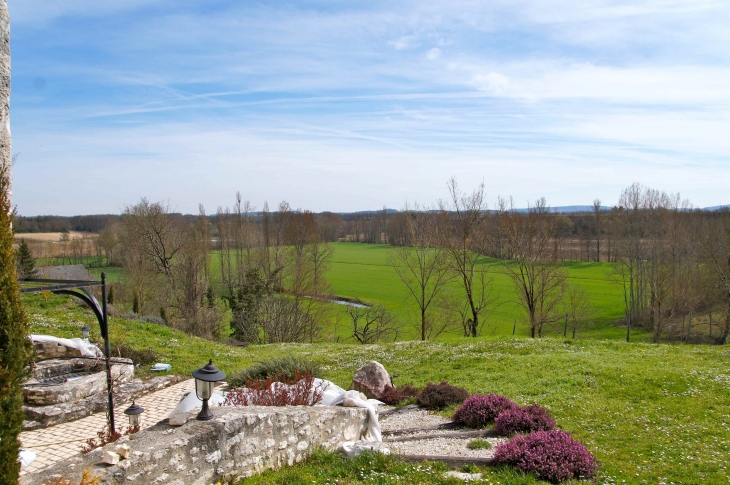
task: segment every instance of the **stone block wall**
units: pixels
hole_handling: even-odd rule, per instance
[[[36,378],[28,381],[23,384],[24,401],[29,405],[43,406],[76,402],[94,395],[107,393],[105,365],[104,360],[76,359],[69,360],[50,360],[39,363],[34,371]],[[114,359],[110,369],[114,385],[119,385],[134,379],[134,365],[130,359]],[[88,375],[55,385],[43,386],[38,385],[39,381],[48,378],[67,375],[74,373],[88,373]]]
[[[33,341],[33,346],[39,359],[44,358],[73,357],[81,357],[81,351],[72,347],[68,347],[55,342],[37,342]]]
[[[90,467],[101,479],[101,484],[124,483],[131,485],[207,485],[221,479],[239,476],[246,477],[267,470],[298,463],[319,446],[332,450],[339,442],[357,440],[367,420],[367,411],[359,408],[331,407],[320,406],[310,407],[276,407],[214,408],[215,418],[209,421],[191,420],[181,427],[172,427],[164,421],[135,435],[134,439],[125,441],[132,448],[129,457],[112,466],[100,463],[105,450],[113,451],[122,441],[107,446],[59,463],[48,469],[22,477],[21,485],[48,485],[62,475],[78,482],[84,469]]]

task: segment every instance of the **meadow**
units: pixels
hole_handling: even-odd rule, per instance
[[[417,308],[409,298],[408,291],[388,261],[388,253],[390,246],[352,243],[338,243],[333,245],[335,250],[327,277],[336,296],[357,299],[369,304],[380,303],[396,313],[404,323],[410,323],[410,330],[403,338],[417,338],[413,322],[417,321]],[[587,293],[596,312],[586,328],[579,330],[579,335],[594,338],[625,338],[625,328],[614,323],[623,316],[623,295],[621,286],[612,280],[612,266],[607,263],[588,263],[571,262],[562,264],[568,275],[568,283],[578,286]],[[492,289],[495,302],[486,312],[486,324],[482,330],[482,335],[511,335],[515,319],[517,323],[516,335],[527,336],[528,332],[525,312],[519,305],[513,281],[499,270],[503,261],[483,257],[480,264],[488,265],[493,276]],[[547,329],[547,335],[562,336],[564,328],[561,323]],[[447,289],[459,295],[460,287],[454,282]],[[644,333],[640,332],[633,336],[640,339],[646,338]],[[454,331],[445,338],[459,336]]]
[[[432,342],[409,341],[366,346],[337,343],[267,345],[239,348],[193,337],[164,326],[112,317],[109,324],[112,343],[156,352],[161,362],[171,363],[173,372],[188,375],[212,357],[220,368],[230,374],[257,361],[275,356],[293,355],[310,359],[324,367],[324,377],[347,388],[356,369],[370,360],[378,360],[399,377],[398,382],[418,385],[446,380],[474,393],[499,392],[521,404],[538,403],[551,410],[559,426],[587,445],[601,463],[596,483],[607,484],[726,484],[729,475],[727,458],[730,454],[730,352],[727,347],[656,344],[595,339],[485,337]],[[399,464],[391,459],[363,459],[355,464],[360,468],[371,466],[376,473],[363,475],[336,457],[324,454],[301,466],[248,479],[244,483],[272,484],[277,483],[438,483],[423,477],[440,469]],[[24,296],[34,332],[67,337],[78,336],[81,325],[92,326],[92,339],[99,335],[92,313],[66,297],[38,294]],[[487,469],[485,483],[512,485],[541,483],[506,469]],[[140,368],[137,375],[151,375],[146,369]]]
[[[397,340],[408,340],[418,338],[418,311],[406,288],[388,261],[389,245],[350,243],[333,243],[334,252],[326,276],[334,296],[356,300],[370,305],[382,304],[397,317],[402,325]],[[612,279],[613,267],[608,263],[565,262],[563,266],[568,275],[568,283],[580,287],[588,294],[595,313],[578,331],[579,338],[625,339],[626,327],[615,322],[623,317],[624,308],[622,287]],[[483,336],[507,336],[512,334],[516,320],[516,336],[528,336],[526,313],[519,305],[512,280],[500,271],[502,261],[484,257],[479,263],[489,266],[493,279],[491,285],[495,301],[486,312],[486,322],[481,331]],[[343,305],[331,304],[329,321],[321,334],[326,341],[346,342],[352,338],[346,309]],[[96,279],[104,271],[109,282],[122,282],[124,273],[120,267],[93,267],[89,270]],[[218,252],[212,250],[210,258],[211,276],[214,281],[220,281],[220,264]],[[546,335],[563,336],[564,327],[560,322],[546,328]],[[632,329],[632,339],[642,341],[648,340],[648,333],[640,329]],[[454,329],[442,335],[439,340],[450,340],[461,336],[461,329]],[[447,289],[457,295],[461,295],[459,286],[454,281]]]
[[[407,289],[388,260],[390,245],[351,243],[333,243],[334,251],[326,276],[334,296],[362,302],[369,305],[382,304],[398,318],[402,326],[398,333],[398,340],[419,339],[418,324],[419,320],[418,308],[410,297]],[[578,338],[625,339],[626,327],[615,322],[623,317],[624,308],[622,288],[612,277],[613,267],[607,263],[566,262],[562,264],[568,276],[568,283],[578,286],[587,293],[595,313],[578,331]],[[480,264],[488,266],[492,276],[491,289],[494,301],[485,313],[486,321],[479,334],[486,336],[511,336],[516,325],[515,336],[529,336],[526,314],[518,302],[513,281],[499,269],[503,261],[485,257],[480,260]],[[324,340],[336,342],[346,342],[352,338],[346,308],[342,305],[332,304],[330,318],[322,333]],[[214,280],[220,280],[219,255],[214,250],[211,254],[211,275]],[[562,336],[564,331],[563,321],[545,327],[545,335]],[[462,337],[461,328],[453,328],[440,336],[438,340],[449,340]],[[647,333],[640,329],[633,329],[631,338],[642,341],[649,339]],[[113,281],[118,281],[123,275],[117,268],[110,268],[106,275]],[[460,297],[463,291],[456,282],[452,282],[446,290]],[[102,270],[95,268],[94,274],[98,275]]]

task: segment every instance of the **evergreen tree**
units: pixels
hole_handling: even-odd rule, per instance
[[[21,239],[18,251],[16,256],[18,275],[19,278],[32,278],[36,276],[36,272],[35,265],[36,261],[32,254],[31,250],[25,239]]]
[[[15,255],[12,247],[13,243],[12,218],[10,197],[9,164],[3,164],[0,159],[0,483],[4,485],[17,485],[20,468],[18,457],[20,445],[17,437],[21,431],[24,414],[22,410],[23,398],[21,388],[23,369],[30,357],[30,341],[26,338],[28,334],[27,320],[20,299],[15,264]]]

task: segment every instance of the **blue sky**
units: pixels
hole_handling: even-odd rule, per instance
[[[491,207],[498,196],[512,196],[519,207],[544,195],[550,205],[590,204],[596,198],[614,205],[622,189],[634,182],[681,195],[700,207],[730,203],[730,2],[707,0],[677,1],[536,1],[268,2],[210,0],[73,0],[10,0],[12,64],[11,126],[17,162],[14,168],[14,200],[21,215],[114,213],[144,197],[167,201],[180,212],[195,213],[201,202],[208,212],[233,203],[237,190],[257,208],[286,199],[294,208],[339,211],[402,207],[406,201],[430,204],[446,196],[446,182],[453,174],[467,191],[484,181]]]

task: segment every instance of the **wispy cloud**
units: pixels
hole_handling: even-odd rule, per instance
[[[511,194],[528,201],[545,194],[553,204],[585,203],[599,197],[609,204],[634,179],[687,196],[698,206],[729,202],[719,180],[727,180],[730,89],[730,4],[717,1],[538,1],[452,2],[422,1],[328,4],[262,4],[224,0],[205,2],[133,0],[125,2],[26,0],[10,4],[13,27],[13,150],[23,154],[15,174],[15,195],[21,214],[111,212],[141,196],[170,200],[182,210],[194,211],[197,203],[226,204],[224,194],[249,191],[253,200],[296,199],[295,205],[318,210],[348,210],[401,205],[404,198],[428,201],[443,195],[443,183],[452,173],[469,181],[485,179],[491,194]],[[105,208],[87,207],[88,195],[60,202],[64,187],[89,179],[87,192],[108,197]]]

